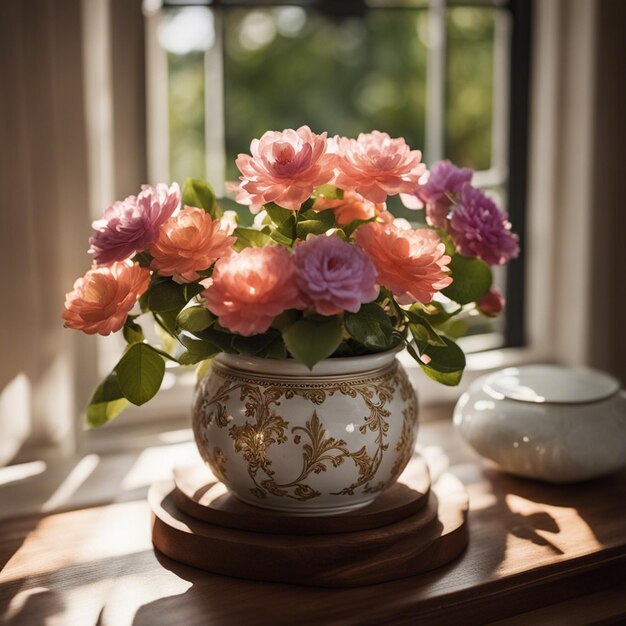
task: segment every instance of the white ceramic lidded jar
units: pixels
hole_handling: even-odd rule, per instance
[[[249,504],[297,515],[326,515],[344,512],[365,506],[396,481],[412,456],[417,432],[417,398],[405,371],[395,357],[397,349],[359,357],[325,359],[311,370],[299,362],[220,354],[197,389],[193,414],[193,429],[200,454],[216,476],[239,498]]]
[[[616,379],[597,370],[573,369],[551,365],[536,365],[506,369],[476,380],[458,402],[454,414],[454,424],[475,450],[509,473],[556,483],[569,483],[591,479],[616,471],[626,466],[626,396]]]

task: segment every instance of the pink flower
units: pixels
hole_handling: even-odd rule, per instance
[[[449,224],[449,231],[460,254],[469,257],[476,257],[480,258],[490,265],[503,264],[519,254],[518,236],[511,232],[511,225],[506,216],[482,190],[466,185],[461,192],[458,205],[453,212]]]
[[[335,235],[331,236],[310,236],[298,245],[295,252],[296,274],[298,284],[307,304],[312,305],[316,312],[326,316],[335,315],[345,311],[356,313],[363,303],[372,302],[378,295],[379,290],[376,284],[376,270],[372,262],[359,248],[343,241]]]
[[[465,185],[470,184],[474,171],[468,168],[459,168],[447,160],[436,162],[425,181],[420,182],[413,191],[413,195],[403,195],[401,199],[407,208],[420,208],[413,203],[426,204],[426,220],[432,227],[445,228],[447,219],[453,204],[453,198],[457,197]]]
[[[172,276],[177,283],[191,282],[200,278],[199,272],[207,269],[220,257],[230,253],[230,247],[237,239],[229,235],[231,228],[228,223],[213,219],[202,209],[191,207],[184,207],[178,214],[169,218],[162,226],[157,239],[149,249],[153,259],[150,266],[163,276]]]
[[[410,192],[425,170],[425,165],[421,162],[421,151],[411,150],[403,138],[392,139],[387,133],[374,131],[368,134],[360,134],[356,140],[343,137],[336,137],[338,155],[337,166],[339,172],[336,179],[336,185],[342,189],[355,191],[371,202],[378,203],[384,202],[388,195]]]
[[[357,229],[355,236],[357,242],[372,260],[378,273],[378,282],[388,288],[401,304],[408,304],[414,301],[429,303],[435,293],[451,284],[452,278],[447,275],[450,257],[445,254],[445,247],[436,232],[428,229],[401,229],[391,224],[367,223]]]
[[[479,311],[485,315],[491,317],[495,317],[501,313],[505,306],[505,299],[499,289],[492,287],[489,291],[476,301],[476,305]]]
[[[207,283],[207,288],[203,293],[206,299],[206,307],[219,318],[219,323],[230,331],[249,336],[267,331],[275,317],[287,309],[296,308],[303,308],[296,280],[296,271],[293,256],[287,249],[280,246],[270,246],[262,248],[246,248],[237,254],[221,258],[216,262],[211,279]]]
[[[169,188],[164,184],[160,184],[155,187],[144,185],[138,196],[128,196],[125,200],[116,202],[105,210],[102,219],[93,222],[92,226],[97,232],[90,239],[90,250],[97,265],[105,265],[113,262],[126,260],[134,254],[148,249],[158,235],[160,227],[172,214],[180,203],[180,190],[177,183],[173,183]]]
[[[296,130],[268,131],[259,139],[253,140],[250,147],[252,155],[240,154],[235,162],[241,172],[239,192],[236,199],[242,204],[249,205],[251,212],[257,213],[265,203],[273,202],[286,209],[297,210],[311,195],[315,188],[330,181],[334,175],[335,156],[327,152],[327,132],[319,135],[312,132],[308,126],[302,126]]]
[[[318,196],[313,206],[314,210],[321,211],[327,209],[333,209],[338,226],[344,226],[355,220],[366,220],[374,217],[386,209],[384,203],[375,204],[365,199],[354,191],[345,191],[342,199],[331,200],[323,196]]]
[[[62,316],[66,327],[92,334],[108,335],[121,329],[125,322],[128,314],[135,304],[138,297],[147,290],[150,279],[150,271],[135,264],[116,262],[109,266],[93,268],[75,282],[72,291],[66,294],[65,309]]]

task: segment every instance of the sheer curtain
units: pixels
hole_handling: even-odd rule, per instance
[[[83,339],[62,328],[60,317],[64,294],[75,278],[88,268],[84,247],[75,243],[87,240],[89,226],[87,205],[88,185],[81,46],[81,0],[30,0],[0,3],[0,215],[1,293],[0,316],[0,465],[11,459],[28,436],[33,443],[57,444],[57,450],[72,449],[75,439],[76,407],[85,400],[86,393],[81,387],[81,378],[89,376],[89,359],[83,359],[81,368],[74,367]]]

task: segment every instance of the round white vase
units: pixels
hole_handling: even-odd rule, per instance
[[[193,413],[193,429],[200,454],[213,472],[233,494],[246,503],[295,515],[326,515],[348,511],[367,505],[380,493],[395,482],[412,456],[417,432],[418,407],[414,389],[393,351],[358,357],[326,359],[312,369],[292,360],[278,360],[222,354],[215,358],[210,370],[197,388]]]
[[[626,466],[626,396],[616,379],[602,372],[549,365],[538,365],[507,369],[477,379],[459,400],[454,411],[454,424],[475,450],[509,473],[556,483],[571,483],[595,478],[618,470]]]

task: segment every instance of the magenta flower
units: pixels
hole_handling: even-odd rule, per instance
[[[482,190],[466,185],[461,191],[458,207],[453,211],[449,225],[449,232],[460,254],[464,256],[480,258],[490,265],[503,264],[519,254],[518,236],[511,232],[511,225],[506,216]]]
[[[421,208],[423,202],[426,208],[426,220],[432,226],[439,228],[445,228],[448,215],[452,205],[451,197],[457,196],[466,184],[470,184],[474,171],[468,168],[459,168],[446,159],[434,164],[424,184],[418,184],[411,195],[402,195],[401,199],[407,208]]]
[[[363,304],[375,300],[379,291],[376,285],[376,270],[373,263],[358,247],[348,244],[335,235],[329,236],[312,236],[298,245],[295,252],[296,274],[297,282],[306,303],[313,307],[317,313],[328,316],[338,314],[344,311],[357,312]]]
[[[403,138],[391,138],[387,133],[373,131],[368,134],[360,134],[356,140],[343,137],[336,138],[338,156],[337,167],[339,172],[335,184],[343,190],[355,191],[373,203],[384,203],[387,196],[410,192],[427,169],[421,161],[421,151],[411,150]]]
[[[336,157],[327,152],[327,132],[319,135],[312,132],[308,126],[302,126],[296,130],[288,129],[281,132],[268,131],[259,139],[252,140],[250,148],[252,155],[239,154],[236,163],[241,173],[237,202],[250,206],[251,213],[257,213],[265,203],[273,202],[286,209],[297,211],[300,207],[311,195],[316,187],[329,182],[334,176],[334,164]]]
[[[172,214],[180,203],[180,190],[177,183],[173,183],[169,188],[164,184],[159,184],[155,187],[144,185],[138,196],[128,196],[125,200],[116,202],[105,210],[102,219],[93,222],[92,227],[97,231],[89,240],[91,252],[97,265],[107,265],[113,262],[126,260],[134,254],[148,249],[158,236],[160,227]]]

